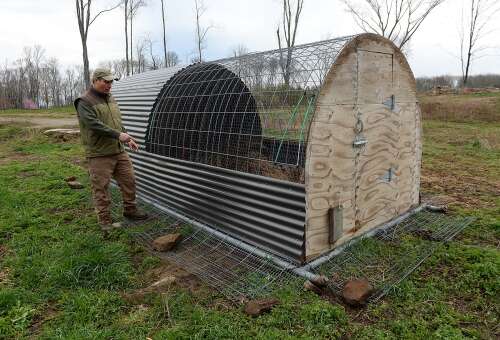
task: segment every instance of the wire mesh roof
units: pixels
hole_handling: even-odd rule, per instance
[[[169,79],[161,91],[154,106],[149,120],[145,143],[147,151],[161,155],[300,183],[304,182],[304,158],[310,122],[314,114],[316,98],[326,76],[343,47],[353,37],[344,37],[285,49],[251,54],[188,66]]]

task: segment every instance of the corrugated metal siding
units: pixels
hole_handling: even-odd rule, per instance
[[[140,143],[141,151],[137,153],[130,153],[135,168],[139,192],[145,196],[251,244],[285,258],[302,263],[303,255],[305,213],[305,190],[304,185],[274,179],[161,156],[149,153],[144,150],[148,120],[158,95],[165,84],[182,67],[174,67],[167,69],[148,72],[132,76],[118,82],[114,87],[113,94],[121,109],[123,122],[128,131]]]

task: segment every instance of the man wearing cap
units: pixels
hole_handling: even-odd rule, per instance
[[[123,201],[123,215],[129,219],[138,220],[146,219],[147,215],[138,211],[136,204],[136,189],[134,172],[130,158],[124,148],[123,144],[127,144],[130,149],[137,152],[138,146],[133,138],[128,135],[121,122],[121,114],[118,106],[110,92],[115,77],[110,70],[98,68],[92,73],[92,86],[80,97],[75,100],[74,104],[76,108],[80,127],[82,143],[84,147],[89,166],[89,170],[93,199],[99,223],[104,231],[120,227],[120,222],[113,223],[110,212],[111,199],[108,189],[111,178],[115,179],[121,190]]]

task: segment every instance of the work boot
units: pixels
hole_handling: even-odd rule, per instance
[[[113,222],[111,217],[109,214],[105,214],[98,217],[98,221],[102,231],[107,232],[108,232],[113,229],[121,228],[122,227],[122,223],[118,222]]]
[[[136,221],[145,220],[148,218],[148,214],[145,213],[138,210],[133,210],[135,211],[124,211],[123,216],[129,219]]]
[[[108,232],[114,229],[118,229],[123,227],[123,224],[120,222],[115,222],[113,223],[105,224],[101,224],[101,230],[105,232]]]
[[[123,224],[120,222],[113,222],[115,223],[105,224],[100,224],[104,239],[109,239],[111,235],[111,231],[115,229],[118,229],[123,227]]]

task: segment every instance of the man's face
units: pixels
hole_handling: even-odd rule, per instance
[[[102,93],[109,94],[111,90],[112,86],[113,80],[109,81],[99,78],[100,79],[95,80],[93,84],[94,89],[99,92]]]

